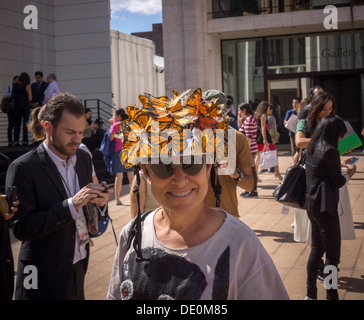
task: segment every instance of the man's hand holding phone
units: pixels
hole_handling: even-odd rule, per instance
[[[72,201],[75,208],[77,210],[84,206],[87,202],[91,202],[95,204],[100,207],[104,206],[108,202],[110,195],[112,191],[112,187],[108,187],[105,181],[99,184],[91,183],[88,184],[72,197]]]

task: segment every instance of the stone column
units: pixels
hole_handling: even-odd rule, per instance
[[[208,74],[207,69],[208,61],[207,38],[207,13],[206,0],[162,0],[163,16],[163,32],[165,71],[166,95],[171,96],[171,90],[175,89],[181,92],[188,89],[195,89],[200,87],[204,90],[209,89],[207,80]]]

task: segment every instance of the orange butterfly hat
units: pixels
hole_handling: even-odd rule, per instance
[[[216,99],[206,102],[202,96],[202,90],[199,88],[194,91],[188,90],[180,94],[173,89],[174,96],[172,100],[166,96],[155,97],[147,93],[139,96],[142,106],[139,110],[135,105],[125,108],[129,118],[121,125],[119,137],[123,140],[123,149],[119,159],[126,168],[130,168],[140,163],[145,163],[153,157],[169,157],[187,155],[194,155],[210,153],[217,154],[217,148],[223,148],[223,153],[227,156],[228,134],[228,108],[223,104],[218,104]]]

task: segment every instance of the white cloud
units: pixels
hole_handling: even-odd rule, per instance
[[[122,11],[125,10],[131,13],[135,13],[144,14],[148,15],[155,14],[162,11],[162,5],[161,0],[110,0],[111,10],[113,17],[118,11]]]

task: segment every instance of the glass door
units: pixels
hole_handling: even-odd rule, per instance
[[[268,100],[274,107],[274,115],[276,119],[277,124],[277,128],[280,133],[279,144],[288,144],[290,143],[288,134],[288,130],[284,126],[283,121],[285,117],[286,112],[292,108],[292,100],[296,97],[300,97],[300,82],[298,78],[294,79],[272,80],[268,80]]]
[[[360,86],[360,74],[346,74],[342,75],[335,75],[335,77],[329,76],[322,76],[315,78],[315,82],[320,84],[326,92],[330,92],[335,97],[336,114],[345,120],[350,122],[356,132],[360,135],[361,130],[362,130],[361,113],[362,108],[361,103],[363,93]]]

